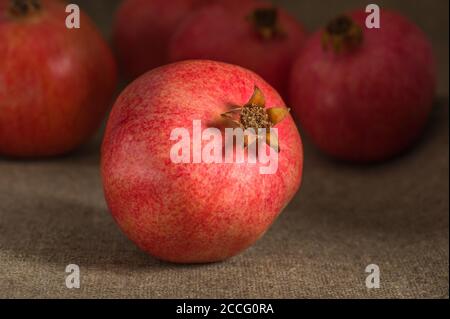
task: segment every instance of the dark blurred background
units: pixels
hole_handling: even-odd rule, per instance
[[[438,95],[448,96],[449,90],[449,77],[448,73],[449,65],[449,0],[381,0],[374,3],[382,7],[396,10],[402,13],[418,24],[425,32],[429,37],[433,44],[438,62],[439,73]],[[305,24],[309,31],[313,31],[326,23],[329,19],[342,12],[356,8],[363,8],[367,5],[374,2],[358,0],[323,0],[319,1],[311,0],[272,0],[272,2],[281,6],[287,9],[301,21]],[[111,26],[115,11],[122,0],[75,0],[71,1],[80,5],[97,23],[106,37],[110,38],[111,34]]]

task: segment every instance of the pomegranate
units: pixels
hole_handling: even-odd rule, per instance
[[[114,27],[114,40],[120,67],[122,72],[128,79],[132,79],[144,73],[149,70],[167,63],[167,50],[169,39],[172,35],[180,22],[185,17],[200,4],[207,0],[124,0],[117,12]]]
[[[82,13],[80,29],[66,29],[66,17],[65,6],[61,1],[51,0],[0,0],[0,154],[14,157],[47,156],[61,154],[72,150],[88,139],[98,127],[107,109],[116,85],[116,69],[112,54],[96,29],[87,16]]]
[[[305,45],[293,68],[290,95],[294,114],[307,134],[321,150],[338,159],[363,162],[384,160],[397,154],[412,144],[424,127],[432,107],[436,80],[434,59],[431,45],[419,28],[405,18],[396,13],[384,10],[381,14],[381,29],[369,29],[365,27],[366,12],[356,11],[339,17],[330,22],[326,28],[316,33]]]
[[[160,259],[178,263],[199,263],[220,261],[237,254],[251,245],[264,234],[299,188],[302,173],[303,155],[301,140],[295,124],[278,93],[256,74],[240,67],[212,61],[192,60],[168,65],[153,70],[138,79],[125,89],[116,102],[109,118],[102,148],[101,170],[106,200],[113,216],[125,234],[143,250]],[[252,127],[257,128],[275,126],[278,131],[278,164],[278,169],[271,174],[261,174],[262,162],[221,161],[222,151],[217,162],[195,161],[200,153],[193,151],[186,161],[178,163],[173,161],[171,153],[175,143],[172,138],[173,131],[184,127],[190,134],[195,136],[193,121],[200,121],[203,132],[209,128],[216,128],[222,131],[233,124],[246,128]],[[246,150],[236,145],[233,157]],[[203,139],[201,143],[204,153],[207,142]],[[187,145],[193,149],[195,137]],[[231,115],[237,112],[240,116]]]
[[[272,85],[284,96],[287,92],[289,76],[292,64],[305,38],[305,32],[302,26],[291,16],[283,10],[265,2],[253,1],[218,1],[202,7],[184,21],[172,38],[169,49],[169,56],[171,61],[178,61],[188,59],[210,59],[235,64],[249,69],[257,73]]]

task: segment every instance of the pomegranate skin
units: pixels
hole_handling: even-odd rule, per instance
[[[168,63],[167,50],[169,39],[175,31],[180,22],[195,8],[205,0],[124,0],[118,10],[115,19],[113,37],[121,71],[126,78],[133,79],[154,68]]]
[[[306,38],[306,34],[302,25],[285,11],[278,7],[278,21],[282,34],[271,39],[263,39],[255,30],[253,25],[249,22],[248,17],[257,9],[274,7],[269,2],[250,0],[246,1],[220,1],[204,6],[193,14],[182,23],[170,41],[169,58],[172,62],[190,59],[209,59],[238,65],[251,70],[257,73],[273,86],[284,96],[288,91],[289,76],[293,62]]]
[[[300,135],[290,114],[277,127],[281,150],[278,161],[278,171],[271,175],[261,175],[259,171],[260,164],[238,163],[228,164],[174,164],[170,157],[170,151],[175,141],[170,141],[171,131],[175,128],[187,128],[192,136],[192,120],[202,120],[202,129],[213,126],[220,118],[220,114],[228,110],[230,105],[244,105],[249,99],[256,84],[266,96],[266,107],[283,106],[283,102],[277,92],[256,74],[240,67],[217,62],[197,60],[180,62],[155,69],[136,80],[120,95],[110,115],[102,147],[101,169],[106,201],[114,218],[124,233],[144,251],[162,260],[178,263],[203,263],[220,261],[240,253],[261,237],[296,193],[300,185],[303,165],[303,152]]]
[[[8,12],[9,1],[0,0],[0,155],[15,157],[34,157],[58,155],[72,150],[87,140],[99,126],[110,103],[116,84],[116,66],[111,52],[92,23],[86,15],[81,14],[81,29],[67,29],[65,23],[66,17],[65,6],[61,1],[40,0],[41,8],[39,12],[30,12],[24,16],[14,17]]]
[[[405,150],[417,139],[426,124],[432,107],[436,84],[435,63],[431,45],[421,30],[405,18],[394,12],[383,10],[381,14],[381,29],[367,29],[365,25],[366,13],[362,11],[356,11],[349,14],[355,23],[363,28],[363,40],[358,48],[337,54],[331,50],[324,50],[322,43],[323,30],[316,33],[305,45],[293,68],[290,93],[290,102],[297,120],[316,146],[324,152],[338,159],[359,162],[368,162],[385,160]]]

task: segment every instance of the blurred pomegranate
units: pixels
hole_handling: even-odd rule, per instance
[[[303,154],[301,142],[296,126],[276,91],[254,73],[236,66],[210,61],[185,61],[155,69],[136,80],[121,94],[113,108],[107,127],[102,149],[102,174],[106,200],[113,216],[123,231],[142,249],[155,257],[168,261],[182,263],[195,263],[220,261],[235,255],[247,248],[263,235],[298,190],[302,176]],[[249,161],[227,163],[223,161],[209,163],[203,160],[196,163],[189,163],[201,153],[195,151],[193,120],[201,121],[201,133],[207,128],[223,128],[238,122],[229,119],[224,115],[240,110],[239,126],[256,128],[274,125],[278,130],[278,169],[271,174],[261,174],[260,168],[267,165],[259,161],[253,164]],[[192,138],[187,145],[192,150],[187,162],[174,163],[171,156],[172,147],[177,142],[172,139],[172,133],[181,128],[187,130]],[[245,152],[243,148],[235,146],[232,156]],[[203,139],[200,143],[204,149],[209,142]],[[222,159],[222,149],[218,154]]]
[[[124,0],[117,13],[114,28],[114,40],[121,70],[124,75],[129,79],[133,79],[149,70],[167,63],[167,49],[169,40],[182,19],[186,17],[196,7],[208,0]]]
[[[283,10],[263,1],[246,0],[248,1],[217,1],[202,7],[184,21],[172,39],[170,45],[169,53],[171,61],[178,61],[188,59],[208,59],[221,61],[242,66],[256,72],[272,85],[284,96],[287,92],[289,76],[292,64],[305,38],[305,32],[302,26],[291,16]]]
[[[386,159],[400,152],[412,144],[420,134],[426,123],[432,106],[435,89],[435,65],[431,45],[422,32],[413,24],[398,14],[388,11],[381,11],[381,29],[367,29],[365,25],[366,13],[362,11],[356,11],[332,20],[325,29],[318,32],[308,41],[293,68],[290,97],[294,113],[305,131],[316,145],[325,152],[339,159],[354,161],[376,161]]]
[[[81,29],[67,29],[65,22],[66,18],[65,5],[59,0],[0,0],[0,154],[17,157],[46,156],[61,154],[70,151],[88,139],[98,127],[107,109],[116,85],[116,69],[112,54],[95,27],[86,15],[81,15]]]

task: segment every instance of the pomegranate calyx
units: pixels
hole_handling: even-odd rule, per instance
[[[329,22],[323,34],[322,39],[322,44],[323,48],[327,51],[330,47],[334,52],[338,54],[345,51],[349,51],[355,49],[360,46],[363,40],[363,32],[361,27],[354,22],[352,18],[346,15],[341,15]]]
[[[39,0],[12,0],[10,1],[9,12],[10,14],[15,17],[23,17],[29,15],[29,14],[39,12],[41,9],[41,4]]]
[[[245,130],[252,129],[256,132],[256,136],[250,136],[246,137],[244,145],[247,146],[258,140],[264,139],[266,143],[278,152],[280,151],[277,134],[271,134],[270,128],[275,126],[285,119],[291,109],[284,107],[275,107],[268,109],[265,108],[266,104],[265,98],[261,90],[256,85],[253,94],[247,103],[241,107],[234,108],[220,115],[234,127],[239,127]],[[266,129],[266,134],[263,136],[258,135],[261,128]]]
[[[277,7],[270,7],[268,8],[258,8],[253,11],[248,17],[248,21],[251,23],[258,34],[263,40],[270,40],[276,37],[286,35],[282,29],[279,24],[278,11]]]

